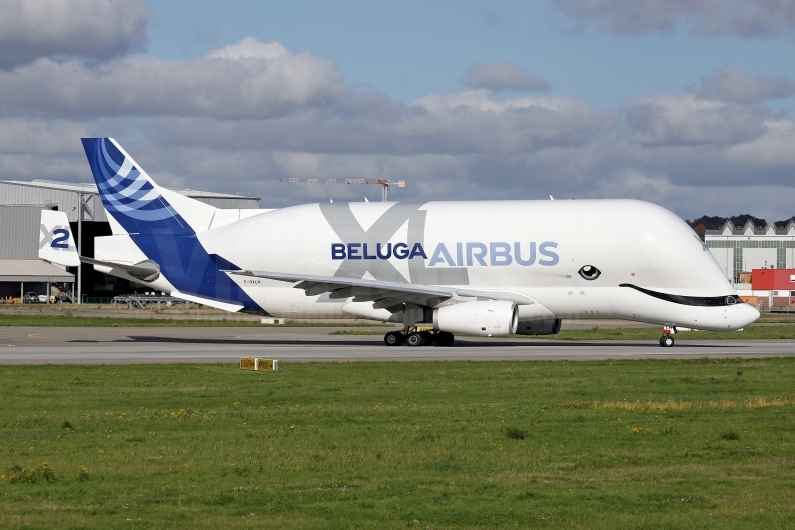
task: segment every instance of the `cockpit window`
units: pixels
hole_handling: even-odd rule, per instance
[[[711,297],[697,297],[676,295],[654,291],[630,284],[620,284],[619,287],[628,287],[653,297],[666,301],[683,305],[706,307],[716,307],[733,305],[743,302],[734,295]]]

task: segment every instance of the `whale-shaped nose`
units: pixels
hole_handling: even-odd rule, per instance
[[[751,324],[757,320],[760,316],[760,312],[752,305],[746,303],[742,303],[731,307],[729,321],[730,319],[730,329],[736,330]]]

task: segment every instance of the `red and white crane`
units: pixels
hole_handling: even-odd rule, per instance
[[[408,186],[406,180],[393,181],[382,179],[343,179],[339,178],[333,179],[319,179],[297,178],[281,178],[280,182],[322,183],[325,184],[378,184],[382,186],[382,202],[387,202],[388,198],[388,190],[390,185],[396,186],[400,188],[404,188]]]

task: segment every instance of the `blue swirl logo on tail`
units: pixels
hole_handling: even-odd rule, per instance
[[[199,241],[194,230],[157,189],[145,173],[140,170],[132,158],[127,155],[109,138],[83,138],[82,142],[105,209],[124,229],[147,258],[157,263],[166,279],[181,292],[215,300],[238,302],[248,310],[257,311],[260,307],[221,269],[239,269],[219,256],[208,254]]]
[[[120,223],[125,224],[120,217],[127,217],[140,221],[161,221],[178,215],[166,200],[139,169],[131,158],[124,155],[108,138],[88,138],[82,140],[103,205]]]

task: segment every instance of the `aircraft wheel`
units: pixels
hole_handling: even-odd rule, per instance
[[[435,340],[434,336],[430,333],[426,331],[423,331],[419,333],[422,338],[422,345],[424,346],[428,346],[432,344]]]
[[[398,346],[402,345],[405,339],[402,333],[398,331],[392,331],[385,334],[384,339],[384,343],[388,346]]]
[[[449,332],[438,332],[436,335],[436,342],[438,346],[442,346],[446,347],[452,345],[454,341],[454,335]]]
[[[671,347],[675,344],[674,338],[670,335],[664,335],[660,340],[660,345],[664,347]]]
[[[414,333],[410,333],[406,338],[406,344],[413,347],[418,346],[422,346],[424,342],[423,338],[421,334],[416,332]]]

